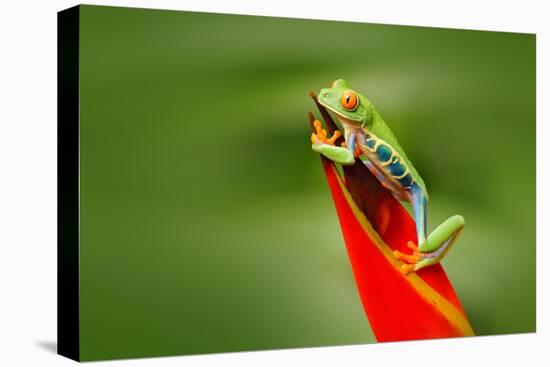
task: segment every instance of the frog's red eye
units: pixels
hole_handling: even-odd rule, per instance
[[[347,90],[342,94],[340,101],[343,108],[351,111],[356,109],[359,101],[357,96],[353,91]]]

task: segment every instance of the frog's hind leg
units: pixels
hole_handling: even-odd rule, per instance
[[[426,235],[427,229],[427,198],[422,189],[418,185],[417,183],[413,183],[409,190],[409,200],[411,203],[416,226],[417,240],[418,246],[411,241],[409,241],[407,245],[409,249],[413,250],[413,253],[409,255],[396,250],[393,251],[394,256],[405,263],[402,266],[403,273],[407,273],[413,270],[417,263],[423,260],[423,252],[418,248],[423,248],[427,241]]]
[[[456,240],[464,227],[464,218],[459,215],[452,216],[439,226],[426,239],[427,225],[427,197],[415,182],[410,190],[411,192],[413,211],[417,228],[418,246],[411,242],[408,243],[408,247],[413,250],[413,254],[409,256],[398,251],[394,251],[395,256],[406,263],[402,265],[402,269],[405,274],[411,271],[416,271],[424,267],[438,263],[444,257]]]
[[[415,219],[417,236],[417,241],[419,249],[423,252],[426,244],[427,222],[427,199],[426,195],[416,182],[414,182],[411,187],[410,190],[412,200],[411,200],[414,218]]]

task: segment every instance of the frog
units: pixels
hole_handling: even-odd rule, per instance
[[[427,235],[428,190],[425,183],[388,126],[370,100],[353,89],[345,79],[337,79],[327,88],[321,89],[317,97],[319,103],[335,117],[343,129],[344,142],[339,147],[335,143],[342,133],[337,129],[330,138],[318,119],[314,121],[315,132],[311,136],[311,149],[334,162],[343,165],[364,164],[385,189],[389,190],[397,200],[410,203],[416,229],[417,241],[408,241],[406,245],[411,252],[405,253],[398,250],[393,251],[394,257],[401,261],[401,272],[406,275],[432,265],[440,263],[455,242],[465,226],[465,218],[458,214],[450,217]]]

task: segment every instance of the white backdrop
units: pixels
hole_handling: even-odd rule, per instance
[[[61,366],[75,363],[55,354],[56,342],[56,12],[78,3],[70,1],[4,1],[0,6],[0,290],[0,366]],[[355,346],[160,358],[97,363],[97,365],[132,366],[276,366],[284,365],[408,366],[457,366],[489,364],[493,366],[548,365],[549,325],[548,267],[546,262],[550,260],[548,223],[549,215],[544,213],[549,204],[548,144],[544,141],[549,137],[549,47],[548,14],[543,1],[473,1],[467,0],[447,2],[435,1],[344,0],[327,2],[269,1],[113,1],[88,1],[97,4],[323,19],[348,20],[368,22],[537,33],[537,269],[537,334]]]

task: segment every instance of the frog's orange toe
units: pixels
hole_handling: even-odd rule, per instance
[[[397,250],[393,250],[393,255],[398,259],[404,262],[411,264],[415,264],[420,260],[422,259],[422,255],[420,252],[416,251],[409,255],[401,252]]]
[[[407,247],[415,252],[419,252],[418,247],[413,241],[408,241],[407,243]]]
[[[311,140],[312,144],[316,144],[317,142],[316,134],[312,133],[311,136]]]
[[[336,130],[333,135],[328,141],[328,142],[330,145],[334,145],[335,142],[341,135],[340,131]]]
[[[415,265],[413,264],[403,264],[401,267],[401,272],[405,275],[406,275],[414,270]]]
[[[322,129],[322,125],[320,121],[319,120],[315,120],[313,123],[313,124],[315,128],[317,133],[321,133],[320,132]]]

